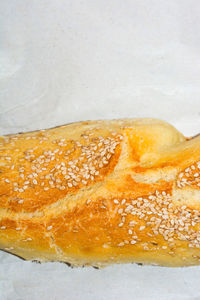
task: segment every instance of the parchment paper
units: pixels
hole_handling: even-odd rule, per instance
[[[194,135],[200,132],[200,2],[193,0],[159,0],[88,0],[84,1],[70,0],[1,0],[0,5],[0,134],[12,133],[52,127],[70,122],[91,119],[102,119],[132,117],[156,117],[170,122],[187,136]],[[0,256],[0,299],[4,300],[66,300],[93,299],[98,300],[145,299],[173,300],[200,299],[200,267],[182,268],[167,268],[132,265],[117,265],[101,270],[90,268],[72,269],[61,263],[51,263],[39,264],[23,261],[16,257],[2,252]]]

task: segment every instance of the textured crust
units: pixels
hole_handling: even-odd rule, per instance
[[[153,264],[165,266],[187,266],[200,264],[200,225],[200,136],[191,139],[186,138],[168,123],[153,119],[124,119],[107,121],[91,121],[75,123],[46,130],[4,136],[0,137],[0,249],[7,251],[28,260],[45,261],[62,261],[74,266],[90,266],[102,267],[115,263],[136,262],[142,264]]]

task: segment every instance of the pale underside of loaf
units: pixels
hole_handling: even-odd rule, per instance
[[[126,263],[133,262],[166,266],[187,266],[200,264],[200,157],[200,136],[188,139],[166,122],[154,119],[120,119],[122,120],[80,122],[45,130],[4,136],[0,137],[0,249],[14,254],[27,260],[67,262],[75,266],[93,266],[102,267],[115,263]]]

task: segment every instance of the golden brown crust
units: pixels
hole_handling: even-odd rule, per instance
[[[125,119],[108,121],[91,121],[75,123],[46,130],[5,136],[0,137],[0,248],[29,260],[69,262],[74,265],[92,265],[102,267],[113,263],[134,262],[167,266],[183,266],[200,264],[200,235],[199,231],[200,211],[199,203],[200,195],[200,136],[191,139],[186,138],[174,128],[165,122],[152,119]]]

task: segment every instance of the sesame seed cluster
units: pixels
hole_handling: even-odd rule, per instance
[[[142,244],[144,250],[150,250],[152,246],[152,242],[156,240],[157,237],[161,236],[163,240],[163,244],[162,249],[168,249],[171,255],[173,252],[173,248],[177,241],[184,241],[188,242],[188,247],[193,248],[193,247],[200,248],[200,231],[195,230],[195,226],[200,222],[200,214],[198,210],[191,209],[185,205],[180,207],[173,204],[171,195],[165,191],[155,191],[155,193],[148,196],[144,196],[133,199],[114,199],[113,202],[117,208],[117,212],[120,217],[118,227],[125,230],[127,234],[127,238],[119,242],[117,245],[121,247],[127,244]],[[145,236],[148,241],[144,243]]]
[[[99,135],[95,137],[91,130],[88,130],[81,135],[80,140],[71,140],[64,138],[49,140],[48,134],[41,136],[31,136],[21,137],[20,135],[8,138],[1,144],[2,148],[0,159],[3,163],[4,170],[1,174],[1,185],[7,185],[11,192],[15,194],[18,204],[23,204],[30,189],[38,193],[42,190],[44,193],[52,190],[71,191],[75,188],[80,188],[97,181],[104,174],[106,169],[111,161],[116,149],[123,137],[123,136],[113,131],[103,137]],[[20,148],[16,148],[19,141],[26,145],[26,140],[33,142],[33,147]],[[43,144],[43,146],[38,146],[38,143]],[[12,147],[14,150],[15,155],[13,155]]]
[[[192,165],[186,168],[181,172],[178,174],[177,187],[180,188],[187,186],[194,185],[198,187],[200,187],[200,160]]]

